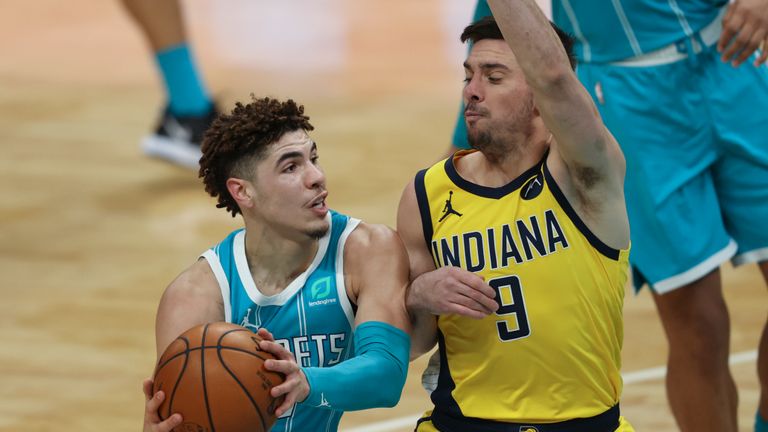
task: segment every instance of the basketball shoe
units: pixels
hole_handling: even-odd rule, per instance
[[[201,144],[204,133],[219,113],[214,105],[209,112],[200,116],[176,116],[166,107],[153,134],[146,136],[142,141],[142,147],[145,154],[149,156],[159,158],[181,166],[194,169],[198,168],[201,155]]]

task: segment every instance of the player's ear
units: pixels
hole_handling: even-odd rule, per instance
[[[246,180],[233,177],[227,178],[226,185],[228,191],[232,197],[237,203],[240,208],[249,208],[253,206],[255,202],[254,198],[255,192],[252,183]]]

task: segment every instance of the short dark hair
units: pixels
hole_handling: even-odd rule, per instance
[[[461,36],[461,41],[465,43],[468,39],[472,44],[484,39],[504,39],[501,31],[494,17],[492,16],[487,16],[476,21],[465,28]],[[575,41],[574,37],[558,27],[555,23],[549,22],[554,29],[562,44],[568,57],[571,67],[575,69],[577,61],[574,51],[574,45]]]
[[[199,175],[203,180],[206,192],[218,199],[217,208],[225,208],[234,217],[241,211],[227,189],[226,182],[230,177],[247,178],[250,174],[251,164],[263,157],[268,146],[281,138],[284,134],[298,130],[312,131],[314,127],[309,123],[309,117],[304,114],[304,108],[292,100],[282,101],[270,98],[257,98],[252,94],[250,103],[244,105],[238,101],[230,114],[220,114],[205,133],[202,143]]]

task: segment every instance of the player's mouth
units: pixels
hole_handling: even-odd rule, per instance
[[[308,207],[319,216],[324,217],[328,211],[328,208],[325,200],[328,194],[328,191],[324,191],[308,203]]]

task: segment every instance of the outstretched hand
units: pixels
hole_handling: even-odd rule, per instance
[[[176,412],[164,421],[160,418],[158,411],[165,397],[164,392],[160,391],[153,395],[152,390],[153,382],[151,378],[148,378],[143,381],[143,391],[146,399],[143,432],[169,432],[174,428],[182,423],[182,416]]]
[[[281,384],[272,388],[269,393],[275,398],[285,397],[283,402],[275,411],[278,417],[285,413],[296,403],[302,402],[308,396],[310,388],[306,377],[297,363],[292,353],[283,347],[281,344],[274,342],[274,336],[267,330],[262,328],[256,333],[264,340],[259,343],[261,349],[274,355],[276,360],[270,359],[265,361],[264,366],[267,370],[282,373],[285,377],[285,381]]]
[[[726,14],[723,19],[723,30],[717,47],[723,62],[731,62],[734,67],[738,67],[754,53],[762,44],[762,52],[754,65],[760,65],[768,59],[768,0],[738,0],[729,4]]]
[[[496,311],[499,306],[496,300],[496,291],[480,277],[462,268],[447,266],[422,274],[413,281],[408,292],[407,304],[409,308],[426,311],[435,315],[454,314],[480,319]]]

